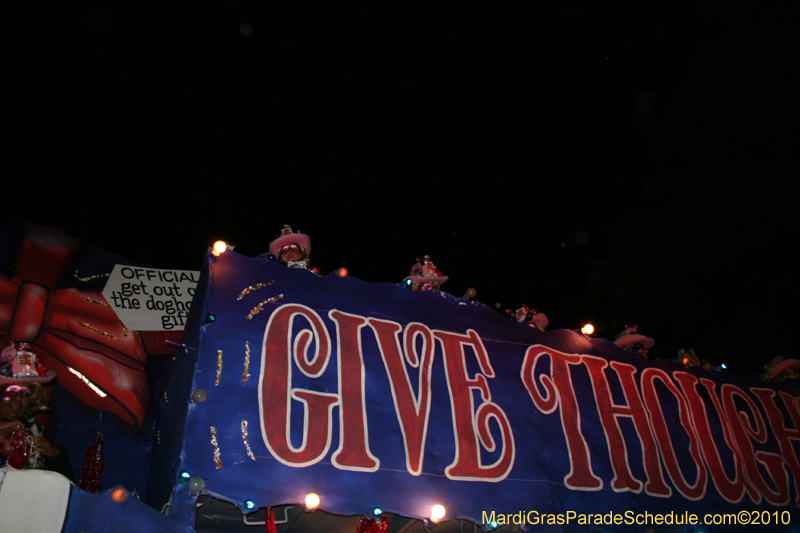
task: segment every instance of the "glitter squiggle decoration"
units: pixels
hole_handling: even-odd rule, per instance
[[[95,328],[84,322],[80,321],[78,322],[80,326],[88,329],[102,336],[109,338],[113,340],[117,340],[117,337],[113,335]]]
[[[211,433],[211,443],[214,449],[213,456],[216,469],[222,469],[222,464],[219,447],[217,439],[217,431],[215,427],[211,425],[210,429]]]
[[[250,376],[249,372],[250,356],[250,350],[249,341],[246,341],[245,346],[246,350],[245,357],[244,368],[242,376],[242,384],[244,384]]]
[[[220,382],[222,368],[223,364],[222,362],[223,352],[222,350],[218,350],[217,357],[217,364],[216,373],[215,386],[218,386]]]
[[[167,391],[164,391],[164,399],[167,406],[169,406],[170,405],[167,393]]]
[[[74,274],[75,279],[79,281],[86,282],[103,277],[109,277],[110,273],[89,276],[87,277],[80,277],[78,271],[76,270]]]
[[[93,304],[99,305],[107,307],[111,306],[107,303],[96,300],[93,299],[87,296],[82,296],[82,299],[89,302]]]
[[[250,311],[246,318],[250,320],[257,314],[263,311],[263,306],[268,303],[273,303],[283,298],[284,294],[279,294],[281,295],[274,296],[262,302]]]
[[[237,300],[241,300],[241,299],[252,291],[271,285],[275,283],[274,281],[265,282],[256,284],[257,285],[252,285],[244,289],[237,298]]]
[[[108,303],[96,300],[91,298],[87,296],[82,296],[82,299],[88,302],[93,304],[108,307],[112,307]],[[120,324],[123,330],[124,337],[129,337],[129,332],[126,326],[120,320]]]
[[[243,419],[241,423],[241,428],[243,440],[247,451],[248,456],[255,461],[256,459],[251,449],[248,439],[248,431],[247,429],[248,425],[247,421]]]

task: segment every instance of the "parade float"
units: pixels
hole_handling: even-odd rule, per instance
[[[141,433],[117,451],[118,475],[104,477],[103,493],[88,495],[73,486],[71,501],[92,501],[79,512],[95,529],[67,521],[66,531],[121,531],[143,517],[149,531],[435,531],[512,530],[561,531],[742,531],[794,531],[800,499],[800,409],[793,391],[783,384],[739,377],[729,371],[649,360],[610,341],[571,330],[546,330],[507,318],[476,301],[437,290],[411,291],[400,282],[372,283],[341,275],[322,276],[303,268],[288,268],[269,254],[248,258],[226,248],[207,253],[188,305],[177,301],[181,272],[99,262],[122,279],[89,297],[99,302],[145,307],[159,285],[161,302],[176,298],[171,312],[152,303],[154,310],[173,317],[188,309],[182,339],[160,338],[178,345],[147,377],[144,400],[123,396],[135,383],[129,379],[118,382],[79,358],[92,356],[90,342],[112,347],[125,343],[124,325],[65,318],[63,328],[81,332],[86,340],[73,338],[72,365],[85,369],[84,380],[64,380],[64,388],[94,410],[105,409]],[[2,336],[14,338],[14,305],[29,284],[17,272],[4,280]],[[131,496],[116,504],[113,490],[147,476],[146,505]],[[55,347],[40,346],[40,358],[62,377],[73,373],[54,362],[63,359]],[[47,291],[48,301],[60,290],[56,279]],[[90,384],[120,404],[103,399]]]

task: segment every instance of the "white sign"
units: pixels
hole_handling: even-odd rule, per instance
[[[183,330],[200,275],[198,271],[152,269],[116,264],[103,290],[103,296],[129,330],[142,331]]]

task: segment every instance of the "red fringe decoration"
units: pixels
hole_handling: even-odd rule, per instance
[[[105,469],[104,465],[103,450],[103,434],[98,431],[94,444],[90,445],[85,454],[83,467],[80,471],[81,477],[78,483],[78,487],[86,492],[99,493],[102,489],[101,485],[102,473]]]
[[[390,523],[387,517],[381,516],[377,519],[370,519],[363,517],[356,533],[388,533]]]
[[[265,516],[265,521],[266,533],[277,533],[275,521],[273,512],[271,507],[268,507]]]

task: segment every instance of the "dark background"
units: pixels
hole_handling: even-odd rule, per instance
[[[450,280],[442,289],[458,296],[474,286],[478,300],[503,312],[525,303],[548,314],[551,328],[578,328],[588,320],[596,324],[599,337],[612,338],[629,323],[656,340],[651,356],[672,360],[679,348],[695,347],[700,356],[744,375],[758,372],[775,356],[793,357],[797,223],[795,193],[799,152],[797,77],[797,3],[747,0],[737,3],[701,1],[619,6],[615,3],[529,3],[512,9],[490,5],[406,3],[357,8],[228,0],[191,2],[46,2],[30,0],[5,7],[3,100],[2,225],[18,220],[58,228],[130,260],[164,268],[199,270],[206,248],[221,237],[245,255],[262,254],[284,223],[312,236],[312,263],[331,270],[345,265],[353,276],[369,281],[401,281],[417,257],[428,254]]]

